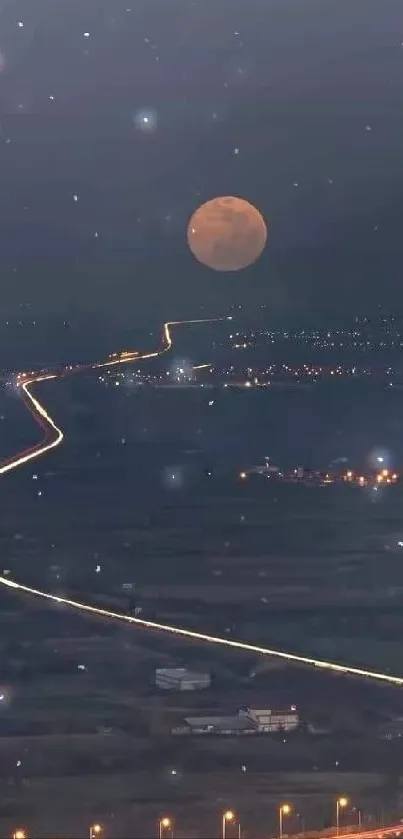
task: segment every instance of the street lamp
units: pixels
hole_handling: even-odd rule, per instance
[[[158,826],[158,839],[163,839],[164,831],[171,830],[171,839],[173,839],[173,825],[172,820],[168,817],[163,817],[159,819]]]
[[[12,839],[27,839],[27,837],[25,831],[22,829],[17,829],[13,832],[12,837]]]
[[[341,797],[337,799],[336,806],[336,827],[337,835],[339,834],[340,818],[340,809],[341,809],[345,808],[348,804],[348,798],[344,797]]]
[[[283,835],[283,819],[284,815],[289,815],[291,812],[291,806],[288,804],[282,804],[279,808],[279,833],[280,839],[282,839]]]
[[[89,829],[89,839],[97,839],[97,837],[99,837],[102,832],[102,827],[100,824],[96,823],[96,824],[91,825]]]
[[[233,822],[235,818],[235,815],[233,811],[229,810],[228,810],[223,813],[222,818],[222,839],[226,839],[226,826],[228,822]]]

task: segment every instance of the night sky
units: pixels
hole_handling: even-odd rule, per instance
[[[116,0],[0,0],[0,176],[0,266],[4,317],[18,312],[20,304],[29,302],[34,316],[44,312],[51,317],[78,312],[124,324],[158,323],[163,318],[226,312],[233,301],[254,308],[266,302],[272,320],[322,322],[370,311],[380,302],[390,310],[402,309],[403,129],[403,11],[399,0]],[[238,274],[220,274],[198,265],[187,250],[186,227],[190,214],[205,200],[220,194],[240,195],[258,206],[269,224],[269,244],[260,262]]]

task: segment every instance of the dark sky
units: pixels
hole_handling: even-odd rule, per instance
[[[368,311],[381,301],[387,308],[403,310],[403,7],[399,0],[0,0],[0,178],[0,269],[4,317],[17,312],[19,304],[29,302],[34,315],[82,312],[134,326],[168,317],[197,316],[202,305],[208,313],[222,313],[232,301],[254,306],[267,302],[274,319],[322,321]],[[238,274],[217,274],[197,264],[187,250],[186,227],[190,214],[202,201],[220,194],[239,194],[260,207],[271,229],[268,247],[258,264]]]

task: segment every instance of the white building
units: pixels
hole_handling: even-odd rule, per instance
[[[156,686],[165,690],[178,690],[185,691],[207,689],[211,683],[211,677],[209,673],[191,671],[186,668],[181,668],[173,667],[171,668],[162,668],[156,669],[155,680]]]
[[[299,724],[299,716],[295,706],[291,706],[290,709],[278,711],[269,709],[248,709],[247,714],[256,726],[257,731],[266,733],[270,732],[289,731],[295,730]]]

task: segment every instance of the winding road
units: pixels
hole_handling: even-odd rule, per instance
[[[175,326],[216,322],[231,320],[233,318],[213,318],[166,322],[163,327],[163,336],[161,349],[141,354],[136,351],[132,351],[112,354],[107,360],[91,364],[69,365],[57,372],[33,374],[19,373],[16,378],[16,385],[27,408],[44,433],[44,438],[37,444],[11,457],[0,462],[0,475],[15,469],[57,447],[64,440],[64,433],[56,424],[45,408],[33,394],[31,390],[32,386],[44,381],[60,379],[67,376],[88,371],[136,362],[159,357],[169,351],[172,346],[171,328]],[[193,369],[200,369],[208,365],[199,365]]]
[[[340,674],[370,679],[403,687],[403,678],[384,673],[299,655],[256,645],[237,640],[208,634],[180,627],[164,624],[119,613],[66,598],[59,597],[48,592],[33,588],[17,582],[8,577],[0,576],[0,585],[41,599],[65,605],[81,613],[89,613],[99,617],[135,625],[142,628],[192,640],[270,657],[304,666],[308,666]],[[113,355],[104,361],[91,364],[68,366],[61,371],[35,375],[22,373],[17,376],[17,387],[26,406],[44,433],[43,439],[37,444],[0,463],[0,474],[4,474],[44,455],[61,444],[64,438],[64,434],[32,391],[33,386],[43,381],[59,379],[76,373],[157,358],[170,350],[173,344],[171,328],[184,325],[209,323],[233,319],[225,317],[166,322],[163,327],[163,337],[160,349],[143,354],[133,351]],[[197,369],[210,365],[199,365]]]

